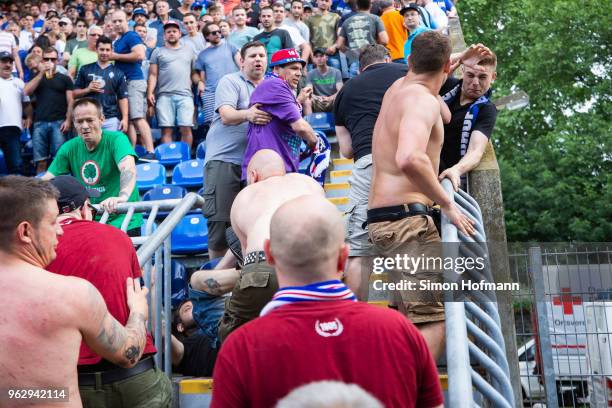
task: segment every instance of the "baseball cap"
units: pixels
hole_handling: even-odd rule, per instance
[[[409,4],[405,6],[400,10],[400,14],[403,16],[408,10],[414,10],[418,12],[420,11],[419,6],[415,3],[409,3]]]
[[[203,3],[199,2],[195,1],[197,2],[195,2],[191,5],[191,9],[194,10],[199,8],[203,8],[204,7]]]
[[[100,196],[100,192],[97,190],[85,188],[76,178],[68,175],[61,175],[53,178],[49,181],[59,190],[60,195],[57,201],[60,213],[65,213],[70,212],[82,206],[88,198],[92,197],[95,198]]]
[[[7,51],[1,51],[0,54],[0,60],[11,59],[9,60],[14,60],[14,58],[11,52]]]
[[[307,9],[307,8],[312,10],[313,8],[312,4],[309,2],[304,2],[303,5],[303,9]]]
[[[139,7],[140,8],[135,8],[132,13],[132,19],[133,19],[138,15],[142,15],[146,17],[148,17],[147,13],[143,8]]]
[[[276,52],[272,55],[271,62],[269,65],[271,67],[283,65],[288,64],[294,62],[300,62],[305,67],[306,63],[300,56],[294,48],[290,48],[288,49],[282,49]]]
[[[167,28],[174,27],[178,28],[180,31],[180,25],[178,22],[171,20],[170,20],[163,25],[163,29],[166,30]]]
[[[313,50],[313,55],[320,54],[324,54],[326,53],[326,49],[322,47],[318,47]]]
[[[68,24],[68,25],[72,24],[72,21],[67,17],[62,17],[60,20],[60,24],[63,23]]]

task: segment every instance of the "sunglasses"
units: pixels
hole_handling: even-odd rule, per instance
[[[90,33],[89,36],[96,37],[98,37],[102,35],[100,34]]]
[[[63,22],[60,22],[59,24],[60,28],[62,26],[67,26],[67,23]]]
[[[45,57],[44,56],[43,61],[55,61],[58,59],[54,57]]]
[[[211,31],[207,34],[210,35],[216,35],[220,34],[220,30],[215,30],[217,31]]]

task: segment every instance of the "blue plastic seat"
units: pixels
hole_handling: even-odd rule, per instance
[[[160,163],[166,166],[173,166],[183,161],[189,160],[190,156],[189,149],[189,145],[183,142],[173,142],[169,143],[165,143],[161,144],[155,148],[155,154]]]
[[[5,157],[3,152],[0,148],[0,174],[8,174],[8,169],[7,169]]]
[[[146,192],[142,197],[142,201],[150,201],[170,199],[180,199],[184,197],[188,192],[182,187],[177,185],[171,185],[165,184],[156,186]]]
[[[171,263],[171,307],[175,308],[178,306],[184,301],[188,299],[187,273],[187,269],[182,263],[178,261],[173,259]]]
[[[135,152],[136,153],[138,157],[140,157],[146,154],[147,152],[144,146],[136,144],[134,148]]]
[[[195,159],[193,160],[185,161],[178,164],[174,167],[172,177],[172,183],[187,188],[199,188],[203,186],[204,182],[203,172],[204,162],[200,159]]]
[[[166,172],[164,166],[158,163],[146,163],[144,164],[139,164],[136,166],[137,180],[137,184],[140,192],[146,191],[156,186],[164,184],[166,177]]]
[[[197,146],[196,154],[196,158],[204,160],[205,159],[206,151],[206,142],[204,141]]]
[[[183,187],[176,185],[171,185],[165,184],[163,185],[157,186],[146,192],[142,197],[142,201],[151,201],[171,199],[180,199],[184,197],[188,192]],[[170,213],[167,211],[158,211],[157,216],[160,217],[165,217]]]
[[[171,238],[171,250],[173,254],[198,254],[208,251],[208,231],[206,218],[199,214],[187,214],[172,231]]]
[[[305,116],[305,119],[311,126],[315,131],[330,132],[335,132],[335,124],[334,117],[332,113],[318,112]]]

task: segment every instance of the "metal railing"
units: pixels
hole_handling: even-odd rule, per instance
[[[186,214],[194,208],[199,208],[204,204],[204,199],[196,193],[189,193],[181,199],[175,199],[126,203],[122,203],[117,206],[117,214],[127,214],[120,228],[125,232],[133,215],[138,212],[147,212],[148,216],[143,237],[132,237],[133,244],[138,246],[137,255],[140,267],[144,267],[144,283],[147,288],[151,287],[152,270],[154,273],[155,293],[149,293],[149,330],[153,331],[154,335],[155,346],[158,351],[154,358],[158,367],[162,367],[167,376],[171,376],[172,372],[171,353],[171,341],[162,342],[162,316],[166,317],[167,323],[164,328],[163,338],[170,339],[171,293],[171,232]],[[153,226],[159,211],[171,211],[160,225],[153,232]],[[107,223],[109,215],[106,211],[101,218],[100,223]],[[155,305],[151,300],[153,296],[156,300]]]
[[[468,291],[463,299],[451,298],[451,293],[447,291],[445,302],[446,326],[446,347],[449,385],[447,406],[460,408],[478,406],[473,390],[473,387],[490,406],[509,408],[514,407],[514,397],[495,293],[491,291]],[[444,257],[450,256],[481,257],[486,260],[486,267],[481,271],[468,268],[461,277],[453,271],[444,271],[447,278],[467,278],[482,281],[493,282],[489,261],[482,215],[478,204],[471,196],[461,190],[455,192],[450,181],[446,178],[442,183],[443,188],[463,213],[470,217],[475,223],[476,232],[473,238],[460,233],[442,212],[441,225]],[[472,368],[472,362],[478,366]]]

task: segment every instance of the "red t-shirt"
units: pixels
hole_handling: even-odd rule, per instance
[[[235,407],[270,408],[295,388],[314,381],[333,380],[357,384],[380,400],[387,407],[432,407],[444,403],[435,363],[423,338],[415,327],[403,316],[397,312],[359,302],[339,301],[306,302],[282,306],[264,317],[253,320],[232,333],[224,343],[219,353],[214,370],[214,383],[212,407]]]
[[[128,277],[136,278],[142,276],[135,250],[129,237],[123,232],[115,227],[85,220],[68,219],[61,223],[64,233],[59,239],[56,258],[46,269],[51,272],[67,276],[74,276],[82,278],[90,282],[98,289],[105,301],[110,314],[116,318],[122,325],[126,325],[129,315],[129,309],[127,304],[126,281]],[[78,365],[91,365],[99,362],[103,359],[82,342],[80,352]],[[143,354],[150,354],[156,351],[149,333]]]

